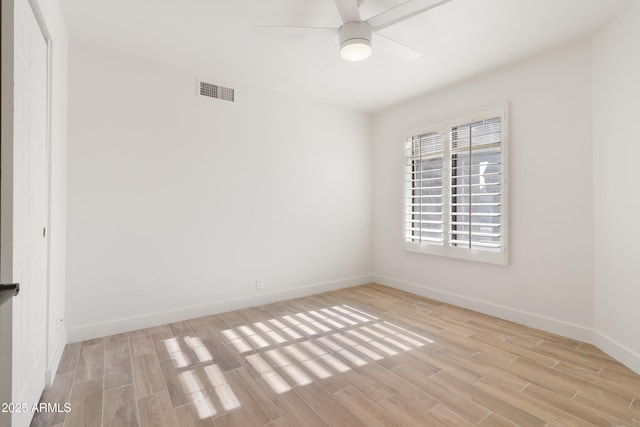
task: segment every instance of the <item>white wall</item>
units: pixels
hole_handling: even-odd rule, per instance
[[[65,315],[66,247],[66,228],[67,124],[68,120],[67,101],[68,85],[67,76],[68,54],[68,39],[59,2],[38,0],[37,5],[51,42],[50,99],[50,132],[49,161],[50,215],[48,228],[49,244],[49,277],[48,300],[47,369],[47,383],[50,384],[54,376],[66,342],[66,333],[64,321]]]
[[[195,97],[197,73],[71,40],[70,57],[68,184],[67,319],[71,341],[203,314],[368,281],[371,267],[371,121],[368,115],[316,104],[237,84],[237,103]],[[266,287],[261,293],[255,290],[255,277],[262,277]]]
[[[640,209],[640,201],[637,196],[640,179],[640,169],[637,162],[640,157],[640,139],[637,126],[640,112],[640,2],[635,3],[593,39],[593,161],[595,265],[595,324],[597,345],[640,373],[640,334],[637,329],[640,324],[640,280],[638,239],[640,235],[640,224],[637,220]]]
[[[374,117],[374,278],[379,282],[544,329],[583,339],[590,340],[593,311],[592,274],[592,257],[591,120],[591,65],[590,44],[584,43],[486,74],[396,106]],[[504,267],[407,252],[403,250],[402,228],[403,148],[402,133],[405,128],[484,108],[505,101],[510,104],[510,184],[510,264]]]

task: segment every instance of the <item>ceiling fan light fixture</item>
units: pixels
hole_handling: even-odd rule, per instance
[[[360,61],[369,57],[372,52],[371,42],[372,34],[372,27],[365,21],[355,22],[349,22],[340,27],[338,31],[340,42],[340,54],[343,59],[351,61]]]
[[[340,53],[341,57],[346,60],[351,61],[360,61],[365,59],[369,57],[372,53],[371,42],[366,39],[350,39],[341,44]]]

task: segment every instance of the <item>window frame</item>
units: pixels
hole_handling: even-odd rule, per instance
[[[401,235],[405,251],[465,260],[501,265],[508,265],[509,241],[509,197],[508,181],[509,159],[508,153],[509,141],[509,128],[508,103],[502,103],[473,112],[453,116],[446,119],[412,127],[404,130],[402,145],[403,152],[402,215],[402,222]],[[452,183],[451,170],[452,165],[451,132],[453,128],[496,117],[501,117],[500,159],[501,164],[500,177],[500,226],[501,242],[500,251],[493,251],[474,248],[450,246],[451,196],[451,187]],[[426,134],[443,131],[445,136],[443,155],[443,189],[442,193],[443,201],[443,240],[442,245],[425,242],[406,241],[407,217],[416,213],[408,210],[407,199],[416,189],[407,185],[407,158],[406,145],[408,139]]]

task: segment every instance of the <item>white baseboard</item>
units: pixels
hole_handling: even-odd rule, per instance
[[[58,342],[54,351],[48,360],[48,364],[47,369],[45,372],[45,387],[50,388],[53,384],[54,379],[60,362],[63,354],[64,349],[67,343],[67,333],[68,332],[64,331]]]
[[[640,374],[640,355],[627,347],[611,338],[598,330],[593,330],[593,344],[609,355],[617,360],[637,373]]]
[[[443,302],[483,313],[520,324],[578,340],[591,343],[593,339],[593,332],[591,328],[576,324],[504,306],[436,289],[386,276],[373,274],[372,278],[374,282],[387,286]]]
[[[259,293],[246,297],[224,300],[202,305],[186,307],[168,311],[152,313],[100,323],[85,325],[68,329],[68,342],[72,343],[155,326],[229,311],[256,306],[289,299],[312,295],[353,286],[369,283],[373,280],[369,274],[355,277],[320,283],[273,292]]]

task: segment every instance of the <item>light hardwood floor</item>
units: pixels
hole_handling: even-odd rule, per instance
[[[67,345],[53,387],[43,393],[42,402],[71,402],[71,413],[38,413],[33,426],[271,426],[472,426],[640,426],[640,377],[593,346],[389,288],[373,284],[247,309]]]

